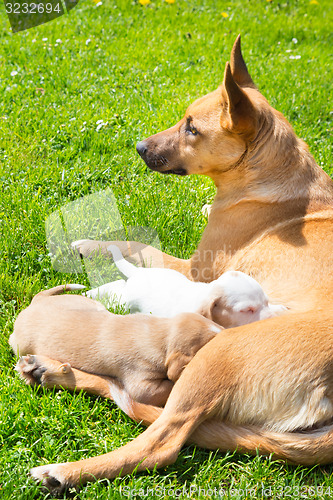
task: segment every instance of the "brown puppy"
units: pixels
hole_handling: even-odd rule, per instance
[[[20,313],[15,323],[14,331],[9,340],[14,352],[24,355],[29,353],[51,357],[59,361],[59,369],[50,377],[34,365],[34,357],[30,356],[26,373],[30,383],[37,379],[43,385],[60,385],[64,373],[68,384],[71,379],[75,390],[76,380],[71,365],[77,369],[114,378],[122,384],[129,395],[138,401],[159,406],[164,405],[175,381],[198,350],[220,332],[223,328],[197,314],[185,313],[169,319],[159,318],[139,314],[122,316],[109,313],[103,305],[88,298],[77,295],[58,296],[66,290],[76,290],[81,285],[63,285],[38,293],[28,308]],[[25,362],[21,361],[18,366],[19,371]]]
[[[192,442],[205,447],[271,454],[299,464],[311,464],[333,462],[333,268],[332,260],[333,238],[333,182],[315,163],[304,142],[296,137],[291,127],[279,112],[273,109],[255,87],[242,57],[238,37],[226,68],[223,84],[219,89],[191,105],[182,120],[174,127],[144,141],[137,149],[151,167],[163,171],[168,169],[176,174],[203,173],[212,177],[217,187],[217,193],[208,222],[197,252],[188,262],[164,254],[165,266],[180,270],[193,279],[210,281],[229,269],[241,270],[259,281],[272,299],[289,306],[291,314],[223,331],[197,353],[177,381],[163,410],[131,401],[118,387],[117,401],[130,416],[152,424],[142,435],[112,453],[76,462],[38,467],[32,471],[33,476],[57,492],[69,486],[104,477],[110,478],[137,470],[164,466],[175,461],[183,443]],[[104,395],[107,391],[105,378],[81,372],[76,385]],[[132,254],[138,251],[155,267],[154,256],[160,256],[157,250],[131,243]],[[111,242],[88,242],[80,244],[80,251],[86,255],[100,246],[106,250]],[[56,361],[36,357],[35,363],[50,374],[55,370]],[[127,245],[117,243],[124,255],[128,255]],[[109,397],[115,397],[115,389],[109,384]]]

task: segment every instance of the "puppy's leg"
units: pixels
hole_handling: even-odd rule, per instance
[[[96,375],[79,370],[73,367],[68,363],[62,363],[44,356],[36,355],[28,355],[20,358],[15,368],[28,385],[40,385],[47,388],[61,388],[73,391],[79,391],[83,390],[91,394],[97,395],[120,402],[119,406],[122,408],[121,401],[126,400],[129,408],[134,404],[133,398],[141,403],[145,405],[164,406],[165,403],[173,387],[173,383],[169,380],[165,379],[157,380],[149,380],[142,378],[138,375],[131,380],[127,380],[128,392],[124,389],[121,382],[113,378],[100,375]],[[137,414],[132,408],[131,413],[133,420],[142,421],[140,410]]]
[[[164,406],[174,385],[173,382],[167,379],[146,379],[140,376],[140,374],[133,375],[135,376],[126,379],[126,383],[124,383],[125,389],[133,400],[147,405],[151,405],[159,407]]]
[[[272,313],[277,316],[285,313],[288,311],[288,308],[283,305],[279,305],[269,304],[269,308]]]
[[[72,243],[72,247],[78,250],[83,257],[92,257],[97,254],[100,253],[110,256],[110,252],[106,249],[111,245],[116,245],[120,250],[123,256],[141,267],[156,267],[161,268],[165,267],[174,269],[190,277],[190,260],[184,260],[169,255],[151,246],[139,242],[129,241],[110,241],[88,240],[79,240]]]
[[[55,387],[68,389],[74,391],[79,391],[83,390],[91,394],[98,395],[108,398],[112,398],[110,387],[115,384],[115,380],[105,376],[95,375],[74,368],[68,363],[62,363],[44,356],[36,355],[28,355],[20,358],[16,366],[16,370],[24,381],[29,385],[40,385],[44,387],[51,388]]]
[[[116,280],[118,281],[111,282],[90,290],[84,294],[88,297],[97,300],[107,297],[111,300],[108,301],[112,304],[112,303],[116,303],[121,305],[125,305],[125,303],[122,299],[122,293],[124,289],[126,284],[125,280]]]

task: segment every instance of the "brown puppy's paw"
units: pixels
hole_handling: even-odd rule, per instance
[[[64,491],[72,486],[68,480],[66,480],[65,475],[61,472],[61,468],[62,464],[51,464],[49,465],[36,467],[30,470],[31,476],[37,481],[41,482],[44,487],[51,492],[52,495],[56,497],[60,496]]]
[[[49,387],[58,386],[62,384],[66,385],[68,375],[72,373],[71,365],[68,363],[61,363],[42,356],[28,355],[20,358],[15,368],[25,382],[29,385],[39,385]]]

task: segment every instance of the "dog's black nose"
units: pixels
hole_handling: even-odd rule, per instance
[[[136,148],[137,151],[142,158],[143,158],[148,149],[146,144],[145,141],[141,141],[137,143]]]

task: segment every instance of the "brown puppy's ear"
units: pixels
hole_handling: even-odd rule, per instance
[[[232,49],[230,58],[230,62],[231,72],[235,81],[242,87],[247,87],[256,88],[256,87],[249,73],[245,62],[242,55],[241,48],[241,37],[242,36],[238,35]]]
[[[211,298],[204,303],[198,313],[199,314],[210,320],[215,321],[215,311],[218,309],[222,309],[223,307],[224,301],[223,303],[223,298],[219,296],[215,298]]]
[[[189,356],[184,354],[180,352],[174,352],[168,356],[166,360],[167,376],[168,379],[174,382],[176,382],[180,376],[182,372],[186,366],[191,360],[193,356]]]
[[[211,299],[206,302],[198,312],[198,313],[214,322],[224,328],[229,328],[231,324],[230,318],[230,314],[228,312],[225,299],[223,295]]]
[[[224,75],[224,79],[222,87],[223,107],[223,112],[221,118],[221,124],[223,128],[251,137],[255,133],[256,115],[255,109],[251,101],[247,95],[235,81],[231,72],[230,65],[227,61]]]
[[[212,320],[212,310],[214,306],[212,305],[217,301],[215,300],[211,301],[207,300],[197,312],[199,314],[203,316],[208,319]]]

